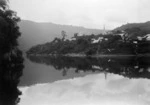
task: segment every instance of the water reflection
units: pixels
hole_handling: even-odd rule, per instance
[[[16,105],[19,101],[20,99],[17,97],[22,94],[21,93],[18,89],[17,87],[20,80],[21,75],[22,77],[23,63],[22,52],[19,50],[17,49],[12,52],[14,53],[8,53],[4,55],[2,59],[0,59],[0,105]]]
[[[70,68],[74,68],[76,69],[75,71],[76,73],[85,72],[102,72],[106,74],[106,79],[107,77],[107,73],[112,73],[121,75],[125,77],[132,78],[149,78],[150,80],[150,57],[111,57],[95,58],[91,58],[73,57],[72,57],[54,56],[28,56],[29,59],[34,62],[39,63],[45,64],[47,65],[51,65],[57,70],[58,70],[62,71],[62,75],[65,76],[66,76],[68,71]]]
[[[103,77],[103,74],[99,73],[101,74],[93,74],[82,77],[72,79],[62,80],[51,83],[38,84],[27,87],[25,87],[19,88],[22,90],[23,94],[21,97],[21,102],[18,104],[23,105],[149,105],[150,103],[150,81],[147,79],[131,79],[125,78],[122,76],[117,75],[113,74],[108,74],[108,77],[106,81]]]
[[[81,77],[62,79],[57,80],[50,82],[49,81],[43,82],[37,81],[36,83],[28,85],[22,85],[18,88],[22,91],[21,100],[19,105],[149,105],[150,101],[150,75],[149,70],[150,72],[149,66],[150,62],[149,57],[122,57],[88,58],[67,57],[45,56],[46,57],[39,56],[27,56],[30,60],[37,63],[32,63],[27,61],[27,64],[32,65],[33,70],[35,65],[37,67],[35,71],[32,76],[35,76],[34,78],[40,78],[40,76],[44,71],[44,77],[51,77],[50,79],[57,77],[53,72],[57,71],[61,71],[63,76],[66,77],[68,76],[70,71],[74,71],[75,69],[75,74],[79,74],[90,72],[90,74]],[[35,74],[38,70],[38,67],[40,72],[36,77]],[[103,73],[106,73],[105,79]],[[52,69],[51,65],[52,66],[56,69]],[[28,74],[27,76],[29,79],[30,77]],[[53,71],[49,73],[47,71]],[[32,69],[28,71],[33,71]],[[45,72],[44,69],[47,69]]]

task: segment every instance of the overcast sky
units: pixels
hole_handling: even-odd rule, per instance
[[[112,29],[123,24],[137,22],[142,22],[149,21],[150,19],[150,8],[149,3],[150,5],[150,0],[10,0],[10,8],[16,11],[21,18],[23,19],[30,20],[38,22],[53,22],[53,23],[70,25],[83,26],[89,28],[101,28],[105,25],[107,29]]]

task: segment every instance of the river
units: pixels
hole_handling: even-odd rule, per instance
[[[25,68],[24,68],[22,77],[20,78],[20,82],[18,86],[19,90],[23,93],[19,96],[20,98],[19,105],[149,105],[150,103],[150,61],[149,57],[108,57],[96,58],[72,57],[40,56],[29,56],[27,59],[26,57],[24,62]]]

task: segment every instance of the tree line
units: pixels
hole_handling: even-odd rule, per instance
[[[121,37],[120,33],[122,32],[118,31],[112,32],[105,35],[100,34],[98,35],[90,34],[92,35],[86,35],[78,36],[77,32],[76,34],[75,32],[73,39],[75,40],[71,40],[67,39],[65,41],[66,32],[63,31],[62,34],[63,37],[61,38],[56,38],[52,41],[47,43],[34,46],[27,51],[27,54],[47,54],[45,55],[52,54],[66,54],[75,53],[88,55],[101,54],[145,54],[150,53],[150,42],[143,38],[142,40],[138,40],[137,38],[138,36],[142,37],[147,34],[146,32],[138,28],[133,28],[129,29],[126,29]],[[92,40],[100,38],[100,37],[103,38],[96,43],[92,43]]]
[[[21,34],[19,30],[19,28],[17,24],[20,20],[20,19],[17,15],[17,13],[10,9],[8,5],[8,0],[0,0],[0,104],[5,105],[16,105],[19,101],[19,97],[17,96],[21,95],[21,93],[17,87],[19,83],[20,79],[20,78],[22,75],[24,65],[23,67],[23,63],[22,50],[21,52],[18,48],[18,44],[17,40],[18,38]]]

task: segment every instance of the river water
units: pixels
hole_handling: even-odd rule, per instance
[[[39,56],[30,56],[26,58],[24,64],[25,66],[22,77],[20,78],[20,82],[18,86],[19,90],[23,93],[19,96],[21,101],[17,105],[150,105],[150,57],[105,57],[97,58],[71,57]]]

